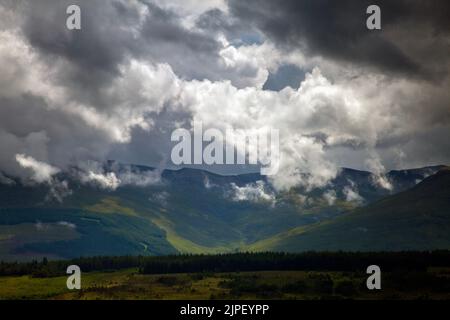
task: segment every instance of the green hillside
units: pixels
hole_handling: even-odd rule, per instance
[[[393,196],[388,196],[412,187],[426,176],[435,172],[439,166],[412,170],[392,171],[387,175],[394,186],[393,190],[382,189],[373,184],[373,175],[369,172],[345,169],[327,186],[310,190],[294,188],[287,192],[275,192],[265,178],[257,174],[223,176],[200,170],[186,169],[164,171],[160,182],[145,186],[125,185],[113,190],[106,190],[94,185],[82,183],[70,172],[61,173],[58,179],[67,181],[72,192],[61,201],[49,198],[50,187],[42,184],[31,185],[10,177],[14,183],[0,185],[0,260],[28,260],[45,257],[52,259],[99,255],[161,255],[177,253],[216,253],[249,250],[287,250],[292,251],[316,249],[337,249],[361,250],[408,248],[448,248],[446,224],[441,222],[437,213],[417,216],[408,204],[420,198],[416,194],[432,177],[407,192]],[[421,191],[423,205],[434,210],[449,205],[436,198],[437,192]],[[237,189],[246,190],[262,187],[268,196],[261,198],[235,199],[233,193]],[[126,166],[138,176],[147,174],[152,168],[137,166]],[[350,187],[359,194],[361,201],[348,200],[344,191]],[[421,232],[421,237],[402,235],[409,232],[411,225]],[[122,170],[120,164],[107,164],[104,171]],[[391,233],[393,216],[400,221],[395,231]],[[376,240],[380,236],[384,239],[399,238],[393,246],[390,242]],[[323,196],[331,191],[335,194],[331,204]],[[349,214],[345,213],[368,204],[369,206]],[[412,200],[402,200],[404,196],[413,193]],[[432,240],[426,240],[429,233]],[[443,185],[450,185],[447,180]],[[385,207],[393,208],[390,212]]]
[[[365,251],[446,249],[450,248],[450,169],[444,169],[426,179],[411,189],[385,198],[365,207],[357,209],[332,220],[304,227],[298,227],[248,246],[249,250],[274,250],[293,251],[316,250],[358,250]]]

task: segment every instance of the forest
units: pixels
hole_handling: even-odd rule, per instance
[[[325,252],[283,253],[270,252],[256,253],[241,253],[210,255],[193,255],[149,256],[108,256],[86,257],[70,260],[62,260],[52,261],[44,258],[40,261],[34,261],[26,263],[12,262],[0,262],[0,276],[10,276],[31,275],[35,277],[53,277],[65,275],[68,265],[78,265],[82,272],[103,271],[112,271],[131,268],[137,268],[141,274],[163,274],[184,273],[266,271],[294,271],[299,270],[332,271],[364,272],[369,265],[379,265],[382,271],[392,272],[411,271],[425,271],[431,267],[450,267],[450,251],[439,251],[416,252],[412,251],[402,252]]]

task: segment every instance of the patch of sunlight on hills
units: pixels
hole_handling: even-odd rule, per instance
[[[99,202],[93,205],[88,206],[83,208],[89,211],[97,213],[116,214],[121,214],[131,216],[138,216],[138,213],[134,209],[124,206],[120,203],[120,199],[115,197],[105,197]]]
[[[268,238],[260,240],[251,244],[247,245],[243,247],[243,251],[256,252],[261,252],[273,250],[275,248],[285,240],[297,235],[300,235],[308,231],[310,231],[316,228],[329,223],[329,221],[325,221],[309,225],[296,227],[286,231],[277,234]]]
[[[162,217],[151,219],[153,223],[166,232],[166,237],[167,241],[181,253],[204,254],[210,254],[231,252],[235,250],[236,247],[240,247],[241,244],[226,246],[221,246],[209,247],[197,244],[177,234],[173,227],[173,223]]]

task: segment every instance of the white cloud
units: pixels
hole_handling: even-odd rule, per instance
[[[126,41],[129,35],[137,36],[148,13],[144,4],[134,1],[121,3],[131,16],[109,34],[103,30],[93,30],[87,42],[80,43],[79,52],[65,52],[73,48],[73,39],[66,33],[45,33],[53,24],[45,24],[46,28],[36,28],[36,33],[20,29],[28,12],[11,5],[0,5],[0,62],[2,69],[0,80],[0,143],[4,150],[0,156],[0,167],[7,174],[17,174],[16,154],[26,154],[35,159],[45,159],[61,168],[72,163],[89,159],[104,160],[117,145],[140,144],[135,159],[142,164],[149,159],[142,155],[155,134],[167,134],[166,138],[151,151],[157,154],[165,153],[170,142],[170,132],[174,122],[188,123],[192,120],[201,121],[205,127],[243,129],[271,128],[280,130],[281,169],[270,181],[276,189],[287,189],[300,184],[310,189],[326,185],[336,174],[339,166],[351,163],[357,168],[374,170],[374,184],[389,190],[393,187],[383,172],[400,157],[404,166],[427,165],[432,158],[434,162],[448,162],[450,149],[447,137],[450,130],[448,111],[450,96],[448,77],[437,83],[370,72],[351,65],[338,63],[322,58],[308,58],[299,50],[287,53],[266,39],[260,44],[236,46],[221,33],[220,42],[209,45],[215,38],[203,37],[200,31],[195,29],[193,22],[202,12],[218,7],[226,11],[226,3],[221,0],[213,0],[202,2],[170,0],[157,2],[173,9],[187,29],[178,28],[178,19],[171,20],[172,33],[152,35],[165,49],[152,44],[151,38],[146,39],[153,51]],[[295,64],[303,70],[310,70],[298,90],[287,88],[279,92],[261,90],[268,74],[284,64]],[[138,184],[152,183],[153,177],[124,176],[92,170],[86,171],[87,179],[111,189],[117,188],[120,182],[139,180]],[[118,48],[109,56],[96,61],[89,53],[90,44],[102,44],[98,49]],[[36,22],[52,22],[55,15],[42,7],[42,11],[36,12]],[[183,31],[198,41],[191,46],[173,35]],[[117,7],[108,7],[101,19],[106,19],[108,14],[117,14]],[[51,180],[45,173],[37,173],[37,180]],[[135,136],[143,132],[149,137],[138,142]],[[96,70],[86,77],[86,64]],[[33,170],[29,160],[24,157],[28,170]],[[181,58],[186,50],[192,50],[185,60]],[[123,29],[133,29],[133,33],[120,33]],[[92,81],[92,86],[75,80]],[[127,21],[138,21],[131,28]]]
[[[44,162],[38,161],[31,157],[23,154],[17,154],[15,158],[21,167],[31,170],[31,179],[38,183],[43,183],[45,182],[50,183],[53,175],[57,174],[61,170],[48,164]]]
[[[369,169],[373,174],[371,176],[371,181],[374,185],[390,191],[394,190],[393,189],[393,186],[389,179],[385,174],[385,169],[380,160],[377,156],[374,157],[366,160],[366,163]]]
[[[162,169],[144,170],[135,169],[131,166],[121,166],[115,163],[107,167],[101,162],[93,161],[86,161],[84,162],[80,162],[77,167],[72,170],[72,176],[84,183],[93,184],[103,189],[113,191],[122,186],[132,185],[133,186],[144,187],[161,183],[161,175]]]
[[[143,187],[157,184],[161,182],[161,170],[156,170],[146,171],[134,172],[130,170],[122,171],[117,174],[120,185],[132,185],[140,187]]]
[[[54,176],[61,171],[60,169],[41,161],[38,161],[31,156],[27,156],[23,154],[17,154],[15,158],[19,165],[23,168],[30,170],[30,175],[25,178],[25,182],[29,182],[30,180],[35,183],[44,183],[48,185],[49,189],[45,199],[47,201],[55,200],[62,203],[64,198],[71,195],[72,191],[69,187],[69,183],[65,180],[61,181]]]
[[[49,74],[53,72],[39,58],[37,54],[33,49],[21,36],[18,30],[0,30],[0,60],[2,64],[2,75],[0,78],[0,97],[13,97],[21,94],[25,92],[29,94],[34,94],[40,96],[44,99],[60,99],[61,90],[49,81]]]
[[[249,46],[242,46],[237,48],[231,45],[228,45],[220,51],[220,55],[223,60],[228,71],[231,71],[231,81],[237,88],[244,88],[248,86],[256,87],[261,89],[266,81],[269,74],[268,67],[261,63],[263,61],[258,56],[263,53],[260,46],[255,45]],[[271,61],[270,59],[265,61]]]
[[[98,186],[103,189],[110,190],[116,190],[120,185],[120,180],[115,176],[117,175],[113,172],[103,173],[97,173],[92,171],[88,171],[88,172],[84,174],[83,173],[81,178],[84,183],[92,183]]]
[[[347,133],[347,129],[339,124],[345,122],[353,122],[356,113],[350,111],[356,107],[350,98],[352,93],[332,84],[316,69],[312,74],[308,75],[298,90],[287,88],[280,92],[272,92],[251,88],[239,89],[227,82],[192,81],[184,83],[180,101],[184,107],[190,110],[195,121],[201,121],[205,127],[216,127],[224,131],[228,128],[239,129],[251,129],[270,128],[280,130],[280,149],[281,157],[279,173],[270,179],[276,189],[287,189],[298,184],[302,184],[311,188],[325,185],[330,179],[334,178],[337,172],[337,167],[325,157],[325,150],[326,142],[310,136],[322,130],[327,130],[327,134],[332,135],[334,130],[338,134]],[[310,175],[301,175],[308,172]],[[357,138],[356,134],[351,136]],[[360,127],[356,122],[355,126]]]
[[[337,199],[336,191],[334,190],[327,190],[323,195],[323,197],[328,204],[329,205],[331,206],[334,205]]]
[[[207,175],[205,175],[203,180],[204,184],[204,187],[207,189],[211,189],[211,188],[216,186],[216,185],[210,182],[210,180]]]
[[[264,182],[260,180],[253,183],[249,183],[242,187],[237,186],[235,183],[231,183],[231,196],[232,200],[237,201],[264,202],[269,202],[274,204],[276,199],[274,194],[266,190],[266,186]]]
[[[46,197],[47,202],[48,201],[53,200],[59,201],[57,202],[62,203],[65,197],[67,197],[73,194],[73,191],[69,188],[69,184],[66,180],[60,181],[56,179],[53,179],[50,185],[50,189]]]
[[[358,193],[358,189],[356,185],[353,181],[349,180],[350,185],[346,186],[343,188],[343,192],[346,198],[346,201],[350,202],[354,202],[358,204],[360,204],[364,203],[364,198]]]
[[[140,128],[144,130],[150,130],[154,123],[152,119],[148,114],[161,112],[163,108],[169,100],[174,98],[178,93],[179,81],[168,64],[152,64],[141,61],[131,60],[120,66],[120,76],[116,77],[109,87],[105,88],[102,94],[102,99],[109,103],[109,108],[105,109],[97,108],[93,105],[82,104],[75,102],[64,104],[64,111],[82,119],[87,124],[106,133],[112,142],[122,143],[126,143],[130,142],[131,136],[131,130],[135,128]]]

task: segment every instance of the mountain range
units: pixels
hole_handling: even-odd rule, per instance
[[[181,253],[212,253],[246,251],[356,250],[361,251],[450,249],[450,171],[445,165],[417,169],[390,171],[384,175],[344,168],[340,170],[338,176],[325,186],[319,188],[297,187],[284,192],[273,189],[265,177],[255,173],[230,176],[223,176],[197,169],[166,170],[162,171],[148,167],[108,162],[102,165],[101,173],[90,172],[91,179],[80,178],[80,170],[75,168],[59,173],[49,182],[38,183],[0,174],[0,260],[26,260],[43,258],[58,259],[100,255],[161,255]]]

